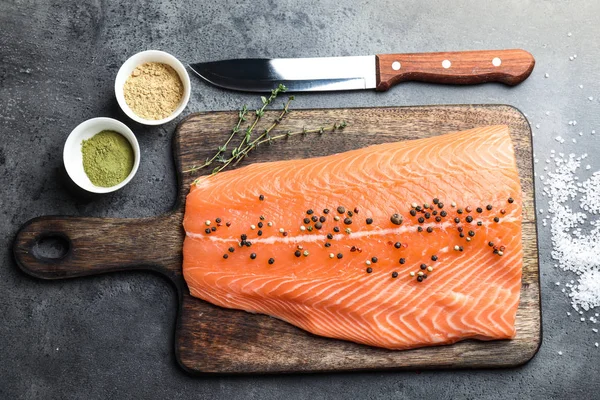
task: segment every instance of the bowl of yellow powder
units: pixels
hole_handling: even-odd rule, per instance
[[[134,176],[138,170],[140,159],[140,151],[138,142],[132,131],[122,122],[109,118],[100,117],[87,120],[78,125],[69,135],[64,145],[63,158],[65,168],[70,178],[80,187],[87,191],[95,193],[107,193],[115,191],[126,185]]]
[[[170,121],[180,115],[187,105],[191,91],[190,78],[183,64],[175,57],[165,52],[156,50],[148,50],[136,54],[129,58],[120,68],[115,79],[115,95],[122,110],[132,119],[137,122],[148,125],[159,125]]]

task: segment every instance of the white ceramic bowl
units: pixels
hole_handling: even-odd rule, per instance
[[[166,52],[155,50],[148,50],[136,54],[132,56],[122,65],[117,74],[115,81],[115,93],[117,101],[121,108],[130,118],[139,123],[147,125],[160,125],[169,122],[178,116],[186,107],[189,100],[191,89],[190,79],[185,67],[178,59]],[[126,81],[137,66],[149,62],[154,62],[166,64],[172,67],[178,73],[183,85],[184,92],[182,100],[178,108],[169,116],[163,119],[157,120],[149,120],[136,115],[126,103],[123,91],[124,85]]]
[[[63,154],[63,161],[67,172],[69,176],[78,186],[87,191],[94,193],[107,193],[115,191],[126,185],[135,175],[138,169],[140,160],[140,150],[138,142],[134,134],[126,125],[121,122],[110,118],[100,117],[87,120],[78,125],[70,134],[65,143]],[[110,187],[100,187],[93,184],[84,171],[82,153],[81,147],[82,141],[88,139],[103,130],[111,130],[119,133],[125,137],[130,143],[134,152],[134,164],[132,170],[125,180],[114,186]]]

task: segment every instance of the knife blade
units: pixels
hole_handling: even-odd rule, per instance
[[[281,83],[285,85],[289,91],[322,91],[372,89],[383,91],[400,82],[411,81],[451,84],[475,84],[487,82],[500,82],[511,86],[523,82],[531,73],[535,64],[533,56],[525,50],[512,49],[510,50],[495,50],[425,53],[387,54],[364,56],[306,58],[246,59],[236,59],[190,64],[191,70],[209,83],[225,88],[234,90],[260,92],[268,92]]]

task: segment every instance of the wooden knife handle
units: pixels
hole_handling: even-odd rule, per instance
[[[531,73],[535,65],[535,61],[532,55],[526,51],[517,49],[497,50],[473,51],[428,53],[400,54],[384,54],[376,56],[377,80],[376,90],[383,91],[400,82],[409,81],[415,81],[450,84],[477,84],[487,82],[499,82],[509,85],[516,85],[524,81]]]
[[[44,279],[57,279],[83,276],[123,270],[146,269],[158,271],[174,280],[181,272],[181,254],[183,234],[175,229],[181,226],[171,215],[161,217],[138,219],[92,218],[52,216],[35,218],[27,222],[17,234],[13,246],[13,252],[17,263],[23,271],[33,276]],[[38,251],[39,242],[48,238],[53,238],[64,243],[66,250],[63,255],[57,258],[47,258]]]

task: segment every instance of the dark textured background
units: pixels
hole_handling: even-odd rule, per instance
[[[155,129],[137,125],[121,114],[113,95],[114,78],[121,63],[132,54],[149,48],[166,50],[186,62],[238,57],[360,55],[376,53],[523,47],[533,53],[538,62],[530,79],[514,89],[494,84],[472,87],[446,87],[407,83],[386,93],[363,92],[298,95],[295,108],[373,106],[454,103],[511,103],[529,115],[535,134],[534,144],[540,172],[552,147],[559,151],[593,154],[588,160],[594,170],[600,169],[599,144],[590,129],[600,130],[599,111],[600,3],[589,1],[463,1],[460,7],[448,1],[405,1],[259,0],[252,2],[218,0],[214,2],[182,1],[0,1],[0,306],[0,398],[101,398],[255,398],[319,399],[339,397],[374,398],[599,398],[600,350],[593,347],[600,335],[591,333],[590,326],[566,317],[570,302],[553,283],[567,278],[551,266],[549,229],[540,226],[544,342],[538,354],[527,366],[509,370],[331,374],[324,375],[193,378],[178,368],[172,351],[176,304],[174,289],[160,277],[144,273],[125,273],[65,281],[38,281],[20,272],[12,259],[11,242],[18,227],[32,217],[49,214],[127,217],[153,216],[169,210],[175,199],[175,179],[171,157],[171,138],[177,121]],[[69,132],[81,121],[96,116],[111,116],[126,122],[137,134],[143,155],[138,174],[126,188],[105,197],[84,199],[74,196],[62,177],[62,146]],[[224,91],[208,86],[192,77],[193,91],[187,112],[235,109],[245,102],[255,104],[257,96]],[[569,140],[581,129],[585,134],[576,145]],[[553,138],[559,134],[570,139],[560,146]],[[577,127],[568,126],[568,120],[577,120]],[[542,197],[538,207],[546,208]]]

